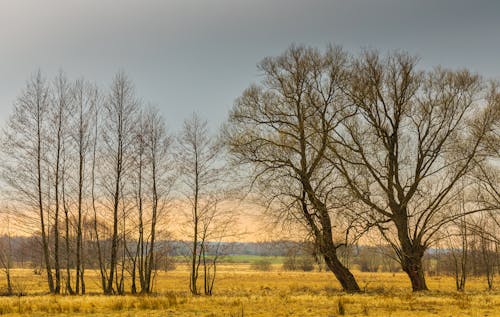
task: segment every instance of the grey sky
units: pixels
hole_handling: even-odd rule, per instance
[[[488,77],[500,79],[500,1],[430,0],[330,0],[246,0],[212,0],[144,1],[116,0],[46,1],[0,0],[0,121],[4,122],[11,110],[13,101],[25,84],[26,79],[39,67],[50,78],[61,68],[72,78],[82,76],[106,87],[117,70],[125,70],[135,83],[138,96],[159,106],[172,130],[178,130],[181,121],[192,112],[197,111],[209,120],[214,127],[222,123],[235,98],[251,83],[259,79],[255,64],[264,57],[281,53],[293,42],[323,47],[329,43],[341,45],[353,53],[364,47],[377,48],[384,51],[402,48],[421,57],[421,66],[467,67]]]

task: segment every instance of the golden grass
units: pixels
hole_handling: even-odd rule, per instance
[[[500,316],[500,292],[495,290],[490,292],[485,290],[485,280],[478,278],[470,279],[467,286],[468,290],[464,293],[454,292],[454,282],[452,277],[428,277],[428,283],[432,291],[415,294],[411,292],[409,282],[403,273],[367,273],[355,272],[361,287],[367,290],[364,294],[344,294],[330,272],[281,272],[277,266],[270,272],[258,272],[250,270],[250,266],[243,264],[221,265],[213,297],[188,295],[188,272],[184,267],[171,272],[162,273],[158,276],[155,296],[107,296],[99,295],[98,282],[96,272],[88,272],[87,289],[90,295],[80,296],[53,296],[44,294],[45,286],[44,276],[35,275],[29,270],[13,270],[14,281],[18,288],[30,294],[29,296],[0,298],[0,315],[13,316],[146,316],[150,317],[161,316],[316,316],[403,316]],[[0,289],[5,287],[1,278]]]

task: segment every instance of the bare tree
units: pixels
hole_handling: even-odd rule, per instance
[[[344,122],[341,128],[333,132],[330,143],[332,161],[343,175],[352,193],[372,211],[366,221],[371,225],[375,224],[397,253],[403,269],[408,274],[414,291],[427,290],[421,259],[438,231],[446,224],[464,215],[460,214],[450,214],[447,206],[458,194],[456,183],[469,173],[481,151],[482,143],[491,126],[490,105],[484,111],[480,109],[482,88],[481,78],[465,70],[453,71],[437,68],[426,73],[416,70],[417,59],[404,53],[395,53],[383,58],[376,52],[368,51],[352,61],[349,84],[344,89],[354,107],[355,115]],[[474,208],[467,213],[477,212],[480,208]]]
[[[456,291],[465,291],[466,282],[469,272],[468,264],[469,248],[469,237],[470,233],[468,230],[468,225],[465,216],[455,221],[457,223],[453,226],[456,231],[455,233],[451,232],[447,234],[449,242],[448,241],[449,257],[452,259],[454,272]]]
[[[97,127],[97,123],[93,119],[93,114],[99,106],[100,98],[97,87],[80,79],[75,82],[72,89],[72,97],[74,101],[76,110],[73,119],[72,126],[74,127],[72,135],[72,141],[76,149],[78,166],[77,171],[77,202],[76,241],[76,274],[75,293],[85,294],[84,266],[83,255],[83,219],[85,215],[84,199],[88,198],[86,191],[88,187],[85,175],[88,169],[86,169],[92,143],[91,137],[93,125]]]
[[[61,206],[64,213],[64,225],[65,255],[66,281],[66,292],[70,294],[70,295],[74,295],[75,293],[71,285],[71,259],[72,237],[70,229],[71,223],[71,219],[70,200],[68,197],[69,195],[67,187],[68,177],[69,162],[68,155],[63,147],[61,157]]]
[[[132,293],[136,292],[135,285],[135,278],[136,262],[142,293],[146,294],[152,292],[154,273],[156,268],[155,261],[157,251],[156,242],[158,233],[157,226],[161,219],[166,216],[169,194],[174,182],[174,175],[175,169],[170,148],[172,141],[167,133],[164,121],[158,111],[152,108],[148,108],[145,113],[141,114],[138,124],[136,144],[136,170],[137,174],[135,179],[136,197],[136,207],[138,214],[138,232],[136,250],[133,256],[132,285]]]
[[[103,167],[112,173],[108,181],[103,179],[105,191],[110,195],[108,200],[112,215],[112,228],[111,245],[109,265],[109,273],[106,286],[105,293],[109,294],[122,291],[113,289],[113,283],[119,280],[117,268],[119,253],[120,233],[119,226],[120,222],[125,220],[124,212],[127,208],[124,204],[124,179],[131,163],[131,146],[133,142],[137,107],[137,102],[132,84],[124,73],[118,73],[115,77],[111,86],[111,90],[107,100],[104,105],[104,113],[106,117],[106,125],[103,130],[103,136],[105,156],[105,163]],[[122,217],[120,220],[120,210]],[[126,226],[123,222],[121,226]],[[127,241],[122,241],[123,245]]]
[[[5,274],[7,287],[7,295],[13,295],[13,286],[11,274],[11,270],[13,265],[12,260],[12,252],[13,254],[11,239],[10,222],[10,218],[7,213],[3,218],[6,222],[6,234],[0,237],[0,265]]]
[[[500,245],[498,234],[498,224],[494,221],[490,220],[496,216],[491,217],[489,214],[480,214],[472,227],[472,230],[478,238],[479,242],[479,248],[482,265],[482,273],[485,275],[488,288],[488,290],[492,290],[497,269],[500,267],[500,255],[498,250]]]
[[[199,268],[202,263],[204,241],[206,241],[209,223],[208,214],[211,213],[216,206],[218,199],[216,193],[218,189],[216,184],[219,182],[221,174],[221,146],[214,137],[209,134],[207,126],[207,122],[202,120],[194,113],[191,118],[187,119],[184,123],[183,129],[178,139],[178,149],[176,152],[176,160],[180,167],[180,171],[184,185],[183,191],[188,201],[191,208],[190,223],[192,244],[190,260],[191,264],[190,275],[190,290],[192,294],[196,295],[200,294],[198,287]]]
[[[134,142],[135,150],[134,156],[135,160],[136,177],[134,179],[135,183],[134,185],[136,201],[136,207],[138,214],[138,234],[135,254],[129,254],[132,262],[132,266],[131,279],[132,279],[131,290],[133,294],[137,293],[136,276],[137,269],[139,271],[140,283],[143,286],[143,275],[144,273],[143,268],[145,255],[144,246],[144,203],[143,182],[144,176],[143,176],[146,163],[145,154],[145,150],[146,126],[142,110],[139,111],[136,133],[136,141]]]
[[[5,158],[3,168],[3,177],[7,185],[12,192],[12,196],[28,211],[37,213],[37,217],[26,217],[37,220],[42,244],[44,266],[46,270],[49,292],[54,293],[55,289],[48,236],[49,220],[47,214],[47,203],[45,196],[47,189],[45,176],[46,164],[46,149],[47,145],[46,128],[47,113],[50,101],[49,88],[40,70],[29,79],[26,87],[16,101],[14,105],[14,111],[10,118],[4,133],[3,152]]]
[[[258,66],[264,77],[259,85],[252,85],[236,101],[230,116],[226,132],[226,140],[231,152],[239,164],[249,164],[254,169],[253,180],[260,197],[267,201],[267,206],[284,211],[279,214],[279,219],[292,218],[303,223],[315,240],[316,244],[326,263],[347,292],[358,292],[360,289],[353,275],[338,257],[337,250],[345,244],[335,237],[341,235],[348,228],[343,228],[335,232],[332,224],[352,201],[345,193],[341,178],[327,158],[329,145],[329,137],[342,121],[352,115],[348,110],[346,99],[342,89],[346,82],[348,55],[339,48],[330,46],[323,54],[312,48],[291,46],[282,56],[265,58]]]
[[[199,221],[200,228],[199,229],[200,235],[199,239],[200,249],[197,260],[203,265],[203,287],[205,295],[212,295],[217,275],[217,268],[218,262],[227,250],[227,246],[223,243],[227,238],[234,237],[237,233],[234,228],[236,219],[232,208],[224,208],[221,203],[225,197],[219,193],[218,198],[213,198],[214,202],[213,206],[208,207],[200,214]]]
[[[71,111],[72,103],[70,91],[71,87],[65,75],[60,71],[53,82],[53,91],[54,91],[48,112],[49,120],[47,139],[48,139],[47,158],[52,175],[49,179],[53,180],[53,184],[54,202],[49,204],[49,208],[53,208],[54,249],[55,293],[60,293],[61,289],[60,239],[60,213],[63,202],[60,197],[61,193],[61,183],[64,182],[63,177],[62,169],[65,144],[67,140],[68,133],[69,115]],[[68,209],[65,210],[65,225],[67,229],[69,225]],[[70,281],[70,276],[67,277],[67,287],[69,292],[72,293]],[[67,251],[69,250],[68,231],[66,229],[66,243]],[[69,267],[66,272],[69,275]]]
[[[104,293],[106,294],[108,274],[105,263],[103,246],[102,246],[100,234],[101,229],[98,207],[99,209],[99,204],[97,184],[97,177],[99,165],[98,160],[100,159],[98,151],[99,141],[99,132],[101,124],[99,119],[102,108],[98,106],[95,106],[92,112],[93,121],[92,142],[92,151],[91,176],[91,198],[93,217],[92,225],[93,233],[93,238],[97,252],[97,258],[99,266],[99,271],[101,279],[101,287]]]
[[[500,216],[498,212],[500,208],[500,101],[499,84],[494,82],[489,86],[490,92],[487,98],[492,110],[487,114],[493,118],[493,126],[484,143],[486,151],[486,156],[484,160],[478,162],[477,168],[473,176],[475,186],[475,200],[477,204],[493,209],[485,215],[481,215],[477,223],[473,227],[480,239],[481,251],[485,267],[485,273],[487,278],[488,288],[492,290],[494,276],[496,271],[495,267],[500,269],[500,256],[498,251],[500,247]]]

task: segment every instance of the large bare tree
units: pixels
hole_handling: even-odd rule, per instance
[[[358,58],[353,59],[349,77],[349,85],[343,88],[356,115],[343,122],[342,127],[333,132],[329,143],[332,164],[337,166],[355,197],[362,201],[371,211],[367,220],[371,225],[375,224],[397,253],[403,269],[409,276],[414,291],[427,290],[421,258],[441,228],[446,224],[462,216],[463,212],[454,212],[448,207],[461,191],[457,183],[470,172],[481,150],[484,139],[491,127],[490,104],[484,110],[481,106],[484,97],[481,78],[465,70],[453,71],[440,68],[425,72],[416,69],[417,59],[405,53],[396,53],[383,57],[375,51],[366,51]],[[466,213],[473,213],[482,208],[473,208]]]
[[[254,169],[253,180],[259,195],[267,200],[270,207],[275,202],[287,206],[286,210],[294,214],[291,216],[306,225],[326,263],[339,281],[345,291],[357,293],[360,289],[353,275],[338,257],[337,250],[345,244],[334,237],[347,228],[338,229],[336,233],[332,222],[337,220],[350,199],[345,200],[342,182],[335,169],[328,159],[330,136],[344,119],[352,115],[348,110],[346,99],[342,89],[346,82],[348,56],[338,47],[329,47],[324,54],[313,48],[292,46],[280,56],[266,58],[257,66],[264,76],[260,84],[249,87],[236,101],[226,129],[226,141],[230,151],[239,163],[248,164]]]

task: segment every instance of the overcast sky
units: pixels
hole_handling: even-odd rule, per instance
[[[117,70],[124,70],[135,83],[137,95],[145,101],[156,104],[162,111],[172,131],[177,130],[185,117],[195,110],[209,120],[213,128],[222,123],[235,98],[251,83],[260,80],[255,65],[264,57],[280,54],[292,43],[312,45],[322,47],[329,43],[340,45],[352,52],[358,52],[362,48],[376,48],[382,51],[403,49],[421,58],[421,67],[427,68],[438,65],[454,68],[465,67],[491,78],[500,79],[500,1],[436,0],[246,0],[180,0],[176,1],[84,0],[44,1],[0,0],[0,119],[3,124],[11,111],[13,101],[24,86],[27,78],[39,67],[49,78],[62,68],[70,78],[84,77],[106,87]]]

